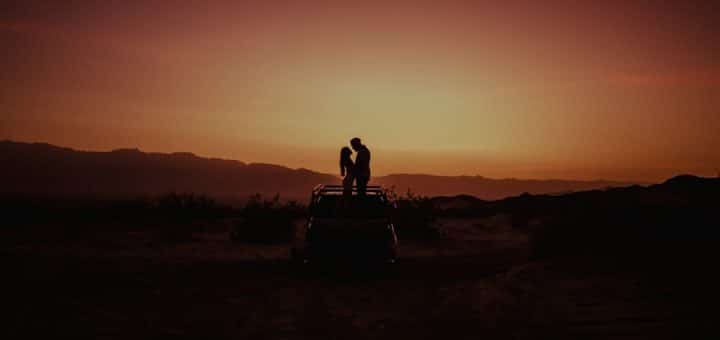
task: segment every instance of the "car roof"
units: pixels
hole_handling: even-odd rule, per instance
[[[313,188],[313,196],[339,195],[342,195],[344,192],[344,186],[338,185],[319,184]],[[376,195],[381,196],[385,196],[385,190],[380,186],[366,186],[366,195],[371,196]],[[358,193],[357,186],[353,186],[352,191],[353,195]]]

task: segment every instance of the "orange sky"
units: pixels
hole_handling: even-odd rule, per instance
[[[404,172],[495,177],[605,179],[659,181],[680,172],[714,176],[720,169],[720,50],[719,5],[712,2],[608,1],[424,1],[347,3],[346,2],[270,1],[86,1],[25,1],[0,5],[0,45],[3,51],[0,79],[0,139],[40,141],[82,149],[107,150],[134,146],[147,151],[189,151],[201,155],[280,164],[335,173],[337,152],[353,136],[362,136],[373,152],[373,169],[376,174]]]

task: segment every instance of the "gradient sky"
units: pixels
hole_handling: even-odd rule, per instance
[[[201,155],[286,165],[336,173],[338,150],[352,137],[361,136],[372,149],[374,174],[417,173],[532,178],[606,179],[658,181],[681,172],[715,176],[720,170],[720,8],[717,1],[484,1],[327,2],[266,0],[260,1],[39,1],[3,2],[0,6],[0,104],[0,139],[47,142],[80,149],[103,150],[134,147],[147,151],[189,151]]]

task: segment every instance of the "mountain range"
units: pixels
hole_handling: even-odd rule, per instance
[[[306,169],[293,169],[278,165],[258,163],[245,163],[241,161],[202,157],[189,153],[164,153],[144,152],[137,149],[120,149],[107,152],[82,151],[41,143],[26,143],[10,141],[0,141],[0,195],[52,196],[79,196],[122,197],[159,194],[172,191],[203,193],[219,199],[243,199],[253,194],[273,195],[279,193],[283,198],[301,200],[307,198],[313,186],[322,183],[340,183],[339,177]],[[494,179],[477,176],[441,176],[418,174],[393,174],[373,178],[370,183],[392,188],[401,195],[409,190],[417,194],[431,196],[467,194],[487,200],[499,199],[524,193],[539,194],[552,194],[630,185],[635,183],[605,181]]]

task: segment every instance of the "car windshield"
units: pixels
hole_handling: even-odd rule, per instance
[[[388,204],[384,197],[379,195],[369,195],[364,197],[354,196],[346,198],[340,195],[321,195],[317,200],[313,206],[312,211],[313,216],[317,217],[350,218],[362,218],[366,219],[381,218],[387,217],[388,211]]]

